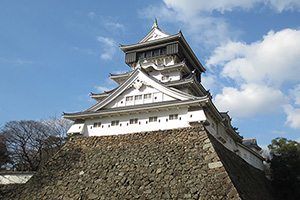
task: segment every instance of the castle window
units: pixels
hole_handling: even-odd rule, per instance
[[[138,58],[140,59],[145,57],[144,52],[138,54]]]
[[[160,52],[159,51],[161,50],[157,49],[153,51],[153,56],[159,56]]]
[[[100,127],[101,126],[101,122],[95,122],[93,126],[93,127],[97,128],[95,127]]]
[[[156,122],[157,120],[157,116],[152,116],[154,117],[149,117],[149,122]]]
[[[160,48],[160,55],[166,55],[166,48],[162,48],[161,50]]]
[[[151,93],[147,94],[144,94],[144,99],[146,100],[147,99],[151,99],[151,95],[152,97]]]
[[[136,95],[135,97],[135,101],[141,101],[142,99],[142,95]]]
[[[146,58],[148,58],[152,57],[152,51],[148,51],[147,53],[146,51]]]
[[[119,120],[114,120],[116,121],[111,121],[111,126],[118,126],[119,124]]]
[[[130,119],[130,124],[137,124],[138,122],[138,118],[134,118],[136,119]]]
[[[169,115],[169,120],[174,120],[178,119],[178,114],[173,114]]]
[[[133,96],[130,96],[126,97],[126,102],[131,101],[133,101]]]

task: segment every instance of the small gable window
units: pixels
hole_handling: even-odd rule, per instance
[[[178,114],[173,114],[169,115],[169,120],[177,120],[178,118]]]
[[[133,96],[127,96],[126,98],[126,102],[134,101],[133,100]]]
[[[135,101],[141,101],[142,99],[142,95],[136,95],[135,97]]]
[[[149,122],[156,122],[157,120],[157,116],[152,116],[154,117],[149,117]]]
[[[153,56],[159,56],[160,52],[160,49],[155,49],[153,52]]]
[[[147,99],[151,99],[152,96],[150,92],[149,94],[144,94],[144,99],[146,100]]]
[[[119,120],[114,120],[116,121],[111,121],[111,126],[118,126],[119,124]]]
[[[130,124],[137,124],[138,122],[138,118],[134,118],[136,119],[130,119]]]
[[[101,122],[95,122],[93,125],[94,128],[100,127],[101,126]]]

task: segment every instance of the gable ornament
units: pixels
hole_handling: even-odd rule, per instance
[[[143,82],[138,79],[134,81],[133,84],[134,88],[138,90],[143,86]]]
[[[140,90],[143,85],[147,85],[148,87],[148,84],[144,81],[139,80],[141,79],[136,79],[131,85],[132,88],[132,85],[135,89]]]

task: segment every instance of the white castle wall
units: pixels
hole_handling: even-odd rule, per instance
[[[261,170],[264,170],[262,159],[241,144],[237,145],[237,144],[227,132],[225,128],[221,123],[218,123],[206,116],[203,110],[192,111],[188,112],[188,108],[181,108],[179,109],[175,108],[171,110],[162,111],[154,112],[156,111],[151,111],[140,113],[117,116],[113,116],[95,119],[87,119],[84,124],[83,131],[85,136],[97,136],[112,135],[148,131],[162,130],[169,129],[187,127],[191,126],[190,122],[202,122],[207,121],[210,123],[206,127],[208,131],[228,149],[234,152],[251,165]],[[169,115],[178,115],[176,119],[171,120]],[[155,122],[150,122],[150,117],[157,117]],[[130,122],[131,119],[137,119],[137,121],[132,124]],[[118,125],[113,125],[111,121],[118,121]],[[95,126],[95,122],[98,126]]]
[[[0,184],[15,184],[26,183],[34,174],[34,172],[3,172],[5,173],[0,173]]]
[[[242,145],[243,144],[237,145],[234,141],[231,136],[227,133],[225,127],[219,123],[215,123],[213,119],[209,119],[210,125],[206,127],[209,132],[213,134],[213,136],[221,142],[225,147],[238,155],[248,163],[253,166],[263,171],[264,169],[263,163],[261,159],[257,156],[251,152],[252,151]]]
[[[239,156],[242,158],[247,162],[253,166],[259,169],[264,170],[264,168],[262,160],[258,158],[255,154],[251,153],[247,148],[245,148],[241,145],[239,145]]]
[[[90,119],[86,120],[85,125],[85,135],[90,136],[97,136],[118,134],[122,134],[135,132],[148,131],[170,129],[175,128],[186,127],[190,126],[188,122],[195,121],[205,121],[205,116],[202,110],[198,111],[188,112],[188,108],[182,108],[165,111],[161,111],[157,112],[153,111],[145,113],[139,113],[128,115],[119,116],[106,118],[96,119]],[[130,124],[130,119],[137,119],[137,124]],[[150,123],[150,117],[157,117],[156,121]],[[112,125],[112,121],[119,121],[119,124],[115,126]],[[101,123],[100,127],[94,127],[94,123]],[[174,119],[170,119],[170,115],[173,115]]]
[[[113,108],[125,106],[136,105],[150,103],[166,101],[175,100],[175,99],[151,87],[145,86],[143,86],[139,89],[141,90],[138,90],[133,87],[129,89],[124,92],[113,101],[106,106],[108,108]],[[144,94],[150,94],[151,96],[151,98],[145,98]],[[135,97],[139,95],[142,95],[142,99],[138,100]],[[128,101],[127,102],[126,97],[129,97],[132,96],[132,101]]]

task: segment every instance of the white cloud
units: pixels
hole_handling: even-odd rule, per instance
[[[213,12],[217,11],[221,13],[234,11],[235,10],[242,10],[247,11],[251,9],[262,8],[263,6],[271,8],[278,12],[281,12],[285,10],[296,10],[300,11],[300,0],[249,0],[245,1],[237,0],[209,0],[211,1],[203,0],[164,0],[164,4],[157,6],[150,6],[145,9],[140,11],[139,14],[143,17],[152,19],[154,15],[149,15],[146,13],[153,13],[161,20],[167,22],[181,24],[180,27],[185,30],[194,41],[207,49],[214,47],[227,41],[231,38],[233,40],[239,37],[242,32],[234,27],[231,27],[226,20],[222,16],[218,17],[213,17]]]
[[[114,55],[116,51],[116,47],[117,47],[116,43],[113,39],[99,36],[97,39],[97,40],[103,44],[105,48],[102,49],[104,49],[104,53],[101,54],[101,58],[105,60],[111,60]]]
[[[255,7],[257,5],[264,5],[269,6],[279,12],[286,10],[299,10],[300,6],[300,0],[249,0],[245,1],[237,0],[209,0],[211,1],[203,0],[184,0],[186,1],[178,0],[163,0],[169,8],[172,8],[177,11],[185,14],[190,16],[195,15],[200,12],[207,12],[218,11],[222,13],[226,11],[232,11],[238,9],[248,10]]]
[[[300,5],[300,1],[298,0],[269,0],[268,2],[271,6],[272,7],[279,12],[281,12],[285,10],[298,10],[299,12]]]
[[[278,135],[286,135],[287,134],[286,131],[284,131],[272,130],[271,133]]]
[[[225,65],[222,71],[222,75],[233,79],[237,81],[243,81],[247,83],[266,84],[279,87],[284,81],[300,81],[300,69],[299,65],[300,61],[300,30],[287,29],[274,33],[276,32],[271,31],[263,37],[263,40],[248,45],[240,42],[230,42],[227,44],[216,48],[213,54],[207,62],[209,67],[221,65]]]
[[[155,6],[151,6],[140,12],[140,15],[149,18],[145,13],[156,13],[156,16],[165,23],[174,23],[174,21],[181,26],[192,40],[194,45],[198,44],[207,49],[215,48],[213,54],[207,61],[206,67],[215,72],[219,72],[213,78],[203,77],[203,83],[208,88],[216,86],[215,79],[222,79],[222,86],[217,86],[220,88],[226,85],[223,89],[221,94],[217,94],[215,98],[216,105],[222,110],[229,110],[231,115],[235,117],[241,116],[245,117],[255,115],[259,113],[267,113],[277,111],[282,112],[283,105],[288,103],[289,100],[286,93],[281,91],[286,85],[297,84],[300,82],[300,69],[299,65],[300,61],[300,30],[286,29],[277,32],[271,31],[264,36],[261,40],[248,44],[244,42],[234,42],[241,33],[240,31],[230,25],[222,15],[218,17],[213,17],[215,12],[221,13],[235,11],[233,10],[246,11],[253,9],[267,7],[279,12],[287,10],[299,10],[299,0],[275,1],[277,0],[251,0],[247,1],[231,0],[225,0],[221,1],[213,0],[209,1],[199,0],[164,0],[165,5]],[[296,103],[300,101],[300,94],[297,101],[298,97],[294,97]]]
[[[140,11],[140,16],[153,20],[151,15],[145,15],[145,13],[156,13],[156,17],[158,17],[159,21],[174,23],[175,20],[177,24],[180,24],[180,28],[184,29],[186,34],[187,32],[194,42],[200,45],[204,48],[208,49],[216,46],[228,40],[228,38],[236,38],[241,32],[236,30],[231,29],[229,24],[222,18],[213,17],[205,14],[206,13],[196,13],[186,12],[180,8],[177,8],[175,4],[174,7],[167,7],[165,4],[160,6],[150,6],[144,10]],[[183,0],[182,3],[187,4]]]
[[[201,78],[201,82],[205,88],[207,88],[214,91],[217,87],[220,87],[220,85],[217,85],[217,83],[219,80],[217,76],[213,74],[210,74],[207,73],[203,74]]]
[[[285,113],[286,111],[287,117],[286,124],[293,128],[300,128],[300,109],[295,108],[291,105],[286,105],[284,108]]]
[[[96,86],[94,87],[98,93],[99,92],[109,91],[117,87],[118,85],[115,81],[109,78],[107,78],[106,77],[105,82],[102,86]],[[115,72],[119,72],[117,71],[112,73],[119,74],[121,73],[117,73]]]
[[[3,58],[0,57],[0,62],[3,62],[8,63],[14,65],[27,65],[31,64],[30,65],[35,63],[34,61],[26,60],[18,58],[11,59]]]
[[[97,15],[93,12],[89,12],[88,15],[89,18],[94,19],[94,17]]]
[[[100,86],[95,86],[95,87],[97,91],[97,92],[101,92],[108,91],[112,90],[113,88],[106,87]]]
[[[73,47],[74,50],[85,53],[86,54],[96,56],[99,54],[93,50],[89,49],[82,49],[78,47]]]
[[[299,84],[295,86],[294,89],[289,90],[289,92],[290,96],[295,103],[296,105],[300,105],[300,84]]]
[[[224,87],[222,93],[223,94],[217,94],[215,98],[215,102],[218,108],[222,111],[230,111],[230,114],[237,117],[247,117],[252,116],[258,113],[264,113],[278,111],[281,105],[285,104],[287,102],[287,98],[285,96],[280,90],[276,90],[272,88],[266,86],[251,84],[245,84],[241,86],[241,90],[231,87]]]
[[[107,28],[108,29],[111,31],[120,31],[124,32],[125,30],[125,29],[124,25],[119,23],[108,21],[107,22],[106,20],[105,25]]]
[[[217,0],[209,0],[211,1],[203,0],[184,0],[186,1],[178,0],[164,0],[164,1],[168,7],[172,8],[180,12],[184,13],[188,15],[194,15],[197,13],[205,11],[210,12],[214,11],[214,10],[218,11],[222,13],[225,11],[231,11],[236,8],[248,9],[251,8],[257,3],[261,2],[261,0],[249,0],[245,1],[235,0],[225,0],[221,1]]]

